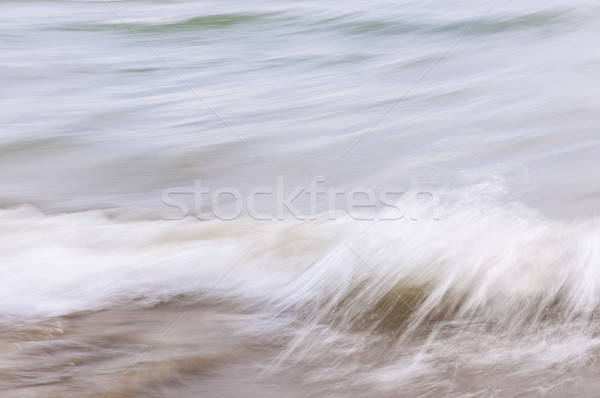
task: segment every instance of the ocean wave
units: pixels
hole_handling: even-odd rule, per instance
[[[565,223],[549,219],[532,210],[519,205],[446,211],[442,221],[420,221],[413,224],[377,222],[365,229],[347,237],[345,242],[315,263],[292,287],[296,294],[282,302],[320,321],[338,319],[344,326],[353,327],[358,323],[367,327],[401,330],[419,330],[433,322],[456,321],[467,323],[485,322],[498,330],[521,333],[524,327],[542,322],[579,321],[592,325],[600,314],[600,297],[597,293],[600,286],[599,258],[597,254],[600,235],[600,220],[596,217],[584,221]]]
[[[271,13],[236,13],[204,15],[181,19],[169,19],[163,20],[159,19],[147,20],[134,19],[126,18],[104,23],[62,25],[58,29],[69,30],[75,30],[92,31],[112,29],[124,30],[131,33],[131,29],[143,33],[153,33],[187,31],[194,31],[218,29],[225,29],[240,26],[258,26],[265,23],[281,21],[281,18],[276,17],[281,14],[275,12]]]
[[[296,221],[264,222],[243,218],[234,221],[164,220],[129,220],[111,217],[103,210],[49,215],[29,206],[0,209],[0,324],[15,325],[43,320],[48,324],[59,317],[124,307],[144,310],[169,301],[209,306],[227,305],[253,317],[253,322],[243,327],[243,333],[274,336],[279,351],[264,366],[264,374],[273,376],[300,363],[318,363],[317,369],[328,368],[328,376],[308,373],[307,377],[337,382],[351,375],[356,388],[390,389],[410,385],[415,378],[428,382],[417,390],[434,395],[444,374],[460,367],[462,374],[488,373],[500,365],[546,375],[538,382],[553,389],[561,372],[589,363],[593,351],[599,347],[597,324],[600,319],[600,266],[599,262],[600,220],[597,216],[577,221],[555,221],[524,205],[501,198],[501,187],[489,190],[480,186],[443,194],[439,219],[360,222],[343,218],[333,221]],[[491,391],[476,383],[477,395],[493,395],[494,382]],[[388,373],[393,380],[381,379]]]
[[[331,17],[315,14],[300,15],[283,12],[214,14],[181,19],[145,20],[127,18],[115,21],[82,25],[63,25],[57,28],[63,30],[118,30],[128,32],[133,31],[146,34],[161,33],[169,33],[234,29],[238,28],[253,29],[260,31],[277,28],[279,34],[295,34],[305,32],[326,31],[351,35],[389,35],[420,34],[425,35],[456,34],[482,35],[523,30],[533,30],[542,28],[559,27],[572,22],[570,12],[566,10],[547,10],[518,15],[506,16],[490,16],[480,19],[444,20],[429,20],[405,19],[398,17],[389,17],[385,19],[369,19],[353,13]]]
[[[200,221],[196,219],[132,221],[112,219],[103,211],[48,215],[28,206],[0,210],[4,277],[0,314],[56,315],[120,304],[141,299],[153,302],[181,294],[203,294],[224,269],[249,247],[255,246],[244,262],[215,293],[235,297],[250,297],[279,312],[291,310],[321,319],[337,319],[349,326],[358,322],[394,328],[411,329],[435,320],[492,321],[496,328],[514,328],[543,319],[589,321],[596,319],[600,305],[600,275],[597,252],[600,235],[600,221],[596,216],[582,221],[567,222],[552,220],[523,205],[456,201],[441,210],[441,219],[360,222],[344,218],[333,221],[296,221],[269,223],[243,218],[233,221]],[[36,253],[25,250],[33,245]]]

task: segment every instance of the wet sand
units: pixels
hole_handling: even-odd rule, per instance
[[[358,355],[348,355],[345,359],[356,365],[336,374],[330,370],[345,368],[341,363],[338,367],[335,349],[315,356],[302,351],[288,355],[282,360],[282,354],[294,338],[282,328],[275,334],[260,327],[265,321],[260,314],[241,311],[231,303],[192,303],[187,299],[146,308],[123,308],[75,315],[26,324],[5,324],[0,331],[2,338],[0,361],[1,397],[93,398],[158,397],[299,397],[316,396],[355,397],[474,396],[506,396],[595,397],[600,384],[600,374],[596,365],[576,368],[551,382],[542,372],[498,366],[485,369],[474,369],[459,359],[438,365],[445,368],[445,375],[434,384],[426,378],[393,382],[394,376],[385,383],[369,383],[365,378],[365,371],[374,366],[381,375],[385,357],[393,332],[373,337],[373,344]],[[381,384],[397,387],[383,390]],[[419,345],[427,346],[426,339]]]

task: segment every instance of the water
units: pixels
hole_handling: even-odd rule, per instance
[[[592,1],[468,1],[337,2],[85,1],[7,1],[0,2],[0,272],[0,395],[10,397],[225,397],[242,395],[259,397],[538,396],[596,396],[599,389],[600,221],[600,177],[598,173],[600,93],[595,87],[600,69],[600,8]],[[276,194],[257,196],[254,205],[263,217],[252,217],[246,200],[240,215],[224,221],[214,214],[220,206],[227,215],[236,210],[231,195],[195,204],[191,194],[177,196],[191,211],[183,218],[163,201],[165,189],[192,189],[198,182],[212,190],[237,191],[245,199],[256,189],[290,192],[305,189],[295,202],[299,217],[286,210],[280,218]],[[394,207],[378,205],[348,212],[348,196],[323,194],[313,199],[305,192],[318,176],[324,190],[372,189],[377,197],[386,190],[406,191]]]

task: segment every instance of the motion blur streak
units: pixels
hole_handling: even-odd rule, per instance
[[[114,14],[100,1],[1,1],[0,15],[0,397],[348,397],[597,396],[600,389],[600,218],[600,134],[600,91],[597,86],[600,69],[600,7],[593,0],[502,0],[486,15],[491,3],[479,0],[342,2],[284,1],[110,1]],[[245,214],[228,221],[190,217],[174,220],[162,200],[163,191],[201,181],[214,190],[230,186],[245,195],[282,178],[290,192],[317,177],[325,175],[328,187],[384,189],[408,184],[414,176],[435,201],[436,217],[356,220],[337,202],[337,218],[258,220]],[[463,38],[342,159],[342,155],[464,34]],[[260,213],[278,214],[266,198],[256,204]],[[307,215],[312,202],[301,196],[295,203]],[[329,212],[331,203],[323,196],[315,209]],[[223,274],[250,247],[254,248],[223,278]],[[199,210],[210,213],[210,201]]]

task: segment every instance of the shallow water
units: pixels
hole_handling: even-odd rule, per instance
[[[598,391],[600,218],[599,127],[600,9],[593,1],[409,1],[343,2],[81,1],[4,1],[0,1],[0,284],[0,395],[9,397],[324,396],[388,397],[407,396],[596,396]],[[349,193],[360,188],[362,206],[349,211]],[[280,202],[301,188],[292,212]],[[363,205],[368,189],[378,199],[373,207]],[[245,199],[239,215],[231,192]],[[200,185],[212,193],[192,197]],[[311,197],[311,184],[324,191]],[[176,211],[187,205],[187,218]]]

